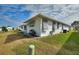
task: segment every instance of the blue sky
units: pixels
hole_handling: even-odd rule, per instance
[[[0,5],[0,26],[13,26],[14,27],[18,25],[30,16],[31,12],[32,11],[26,10],[23,9],[27,6],[23,5]]]
[[[30,17],[34,15],[35,14],[39,13],[40,12],[44,14],[48,15],[57,19],[58,20],[62,21],[68,24],[71,24],[73,21],[78,20],[79,20],[79,5],[75,4],[76,5],[68,4],[62,4],[64,5],[60,4],[59,5],[57,4],[53,4],[55,5],[51,4],[44,5],[36,4],[37,5],[31,4],[26,5],[24,4],[16,4],[12,5],[14,4],[10,4],[6,5],[8,4],[2,4],[4,5],[0,5],[0,26],[14,26],[12,27],[18,26],[23,22],[29,18]]]

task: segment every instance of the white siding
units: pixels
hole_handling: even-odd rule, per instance
[[[18,29],[22,31],[24,31],[23,26],[19,26]]]
[[[52,33],[53,35],[64,31],[62,30],[64,29],[69,30],[69,27],[65,25],[63,25],[63,29],[62,29],[62,25],[63,24],[59,23],[59,28],[57,28],[57,26],[58,22],[54,22],[56,23],[54,24],[52,25],[52,21],[49,20],[47,24],[48,24],[47,28],[48,26],[48,28],[45,32],[41,32],[41,36],[46,36],[51,35],[50,32],[51,30],[52,32],[52,27],[54,25],[54,27],[55,31]],[[51,25],[49,25],[49,24],[50,24]]]
[[[11,27],[7,27],[7,30],[10,31],[14,28]]]
[[[2,31],[2,28],[0,28],[0,31]]]
[[[63,24],[59,23],[59,28],[57,28],[57,24],[56,22],[55,28],[55,32],[52,34],[56,34],[62,32],[62,25]]]
[[[41,30],[41,36],[45,36],[50,35],[50,31],[52,31],[52,21],[48,21],[46,26],[44,25],[42,26],[49,27],[44,31],[46,32],[42,32]]]
[[[66,30],[70,31],[69,30],[69,27],[65,25],[63,25],[63,29]]]
[[[27,25],[27,32],[28,34],[30,30],[33,29],[35,30],[38,36],[40,36],[40,33],[41,29],[40,31],[41,27],[40,29],[41,25],[41,18],[35,18],[37,19],[33,19],[35,20],[35,24],[34,27],[29,27],[31,26]]]
[[[35,18],[31,20],[35,20],[34,27],[30,27],[29,25],[31,24],[27,24],[27,30],[24,30],[24,33],[30,33],[28,32],[32,29],[35,30],[35,31],[38,36],[45,36],[52,35],[50,33],[52,30],[52,25],[53,27],[52,22],[54,22],[48,19],[48,22],[44,24],[43,24],[45,27],[49,27],[43,31],[45,31],[44,33],[42,30],[42,23],[43,18],[41,16],[40,18],[38,17]],[[69,30],[69,27],[64,25],[63,24],[63,29],[62,28],[62,24],[60,22],[59,24],[59,28],[57,28],[57,23],[58,25],[57,21],[54,25],[55,32],[54,30],[53,34],[56,34],[62,32],[64,28],[65,29]]]

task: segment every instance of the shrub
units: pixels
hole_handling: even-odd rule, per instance
[[[3,25],[2,30],[3,32],[7,32],[8,31],[6,27],[4,26]]]

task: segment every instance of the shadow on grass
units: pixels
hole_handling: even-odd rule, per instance
[[[57,55],[79,55],[79,32],[73,32],[66,42],[64,44],[60,50],[58,51]]]
[[[4,44],[17,40],[25,38],[29,38],[26,36],[25,36],[21,33],[18,33],[14,34],[8,35],[4,43]]]

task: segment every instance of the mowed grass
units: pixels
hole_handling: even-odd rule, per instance
[[[9,32],[0,32],[0,44],[3,44],[5,41],[8,35],[15,34],[17,33],[15,31],[11,31]]]
[[[15,54],[22,54],[20,55],[24,54],[28,55],[29,51],[28,53],[29,49],[28,51],[29,47],[30,43],[31,44],[35,45],[36,52],[34,53],[37,55],[50,55],[57,54],[57,53],[59,50],[63,45],[69,37],[71,33],[72,32],[69,33],[65,33],[57,34],[53,36],[49,36],[40,38],[25,38],[20,40],[14,41],[14,43],[9,44],[11,43],[7,44],[10,46],[14,44],[15,44],[17,45],[13,47],[12,50],[13,52],[14,50]]]
[[[76,51],[78,51],[77,47],[78,48],[78,44],[79,42],[77,38],[79,38],[78,33],[75,32],[61,33],[60,34],[57,34],[52,36],[42,37],[41,38],[27,38],[27,37],[25,37],[22,35],[20,33],[18,34],[18,32],[17,31],[7,32],[7,33],[2,33],[5,34],[5,37],[2,38],[2,39],[0,38],[1,45],[0,45],[0,54],[6,55],[5,54],[12,54],[12,55],[28,55],[29,52],[28,48],[29,49],[29,45],[31,45],[32,44],[35,45],[35,53],[36,55],[56,55],[56,54],[67,54],[67,51],[69,52],[69,51],[72,51],[68,49],[68,50],[65,51],[65,52],[63,53],[64,50],[64,48],[62,48],[66,44],[66,47],[65,47],[66,49],[69,48],[70,45],[70,49],[72,49],[72,47],[74,48],[75,47],[75,49],[77,49]],[[71,47],[72,44],[75,45],[75,44],[72,43],[75,41],[76,44],[77,44],[76,46],[77,46],[76,48],[75,46],[73,46]],[[71,38],[69,38],[74,36],[74,39]],[[67,42],[69,42],[69,44],[66,44]],[[70,41],[72,40],[73,42],[69,42]],[[72,34],[76,34],[72,36]],[[0,37],[2,34],[0,34]],[[73,40],[76,39],[76,40]],[[63,49],[63,52],[62,49]],[[74,51],[73,54],[74,54]],[[9,33],[7,34],[7,33]],[[2,42],[4,42],[2,43]],[[76,38],[75,38],[76,37]],[[3,38],[4,38],[4,39]],[[5,42],[6,42],[6,43]],[[78,52],[77,53],[78,53]]]
[[[69,37],[67,41],[62,47],[58,53],[58,54],[69,55],[79,55],[79,32],[72,32],[71,36]]]

